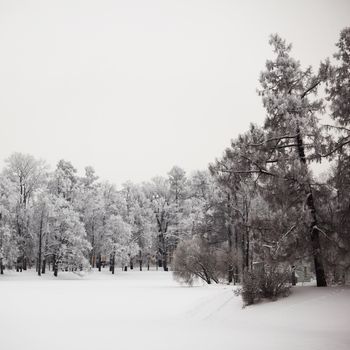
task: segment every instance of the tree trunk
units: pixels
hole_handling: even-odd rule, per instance
[[[57,277],[58,275],[58,267],[57,260],[55,255],[53,255],[53,266],[54,276]]]
[[[93,269],[94,268],[96,267],[96,259],[95,248],[95,244],[94,227],[94,223],[93,221],[91,229],[92,233],[92,240],[91,244],[92,248],[91,255],[91,261],[90,263]]]
[[[3,264],[3,260],[1,257],[0,262],[0,274],[3,275],[4,268]]]
[[[19,257],[18,259],[17,257],[16,266],[16,271],[18,272],[22,272],[23,268],[23,257]]]
[[[140,271],[142,271],[142,253],[140,249],[139,251],[139,263]]]
[[[324,267],[318,228],[318,223],[312,189],[310,184],[308,180],[305,187],[307,199],[307,205],[310,211],[311,217],[311,222],[309,228],[314,262],[317,286],[319,287],[327,286]],[[297,128],[297,141],[299,158],[305,170],[305,176],[307,173],[307,166],[306,162],[304,146],[302,137],[299,128]]]
[[[113,253],[111,257],[111,271],[113,275],[115,272],[115,253]]]
[[[158,233],[159,231],[158,238],[158,246],[159,252],[161,256],[161,260],[158,260],[159,264],[158,266],[161,267],[163,266],[164,271],[168,271],[167,260],[167,248],[165,239],[165,235],[167,231],[168,227],[168,223],[165,219],[164,216],[164,210],[159,217],[159,212],[158,211],[156,215],[158,226]]]
[[[98,258],[98,271],[101,272],[102,259],[101,254],[102,253],[99,253]]]
[[[42,264],[42,274],[45,274],[46,270],[46,258],[44,257]]]
[[[292,266],[291,280],[292,286],[295,286],[297,283],[297,279],[295,271],[295,266]]]
[[[249,261],[250,262],[249,252],[250,242],[249,233],[247,230],[246,234],[245,245],[245,266],[249,271],[250,267]]]
[[[228,234],[228,255],[229,259],[228,268],[228,276],[227,276],[229,285],[231,282],[232,284],[233,278],[234,267],[232,261],[233,251],[232,253],[233,245],[233,233],[231,224],[229,224],[228,227],[227,236]]]
[[[241,243],[240,241],[241,249],[242,259],[241,263],[242,267],[242,273],[246,270],[248,270],[247,262],[246,251],[247,253],[246,248],[247,244],[246,240],[246,232],[241,232],[240,236],[241,238]]]
[[[161,234],[161,263],[160,267],[164,267],[163,268],[164,271],[168,271],[167,260],[167,252],[165,243],[165,239],[164,234]]]
[[[211,284],[211,280],[207,272],[203,269],[203,273],[204,273],[207,284]]]
[[[239,269],[237,265],[234,268],[234,274],[233,279],[234,277],[233,281],[234,285],[235,285],[240,282],[240,280]]]
[[[244,249],[244,255],[243,255],[245,260],[244,265],[245,268],[248,272],[250,269],[250,250],[250,238],[248,225],[249,215],[248,200],[245,196],[244,205],[244,211],[245,216],[244,221],[245,229],[244,236],[245,236],[244,240],[245,244]]]
[[[168,271],[167,260],[167,253],[166,250],[163,254],[163,269],[164,271]]]
[[[39,235],[39,245],[38,258],[37,271],[39,276],[41,276],[41,272],[42,254],[42,238],[43,220],[43,213],[42,213],[40,222]]]
[[[91,259],[90,263],[93,269],[94,267],[95,269],[96,265],[98,265],[98,262],[95,261],[97,260],[95,254],[93,253],[92,252]]]

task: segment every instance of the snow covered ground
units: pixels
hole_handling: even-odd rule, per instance
[[[350,288],[319,288],[308,286],[294,288],[291,296],[272,303],[264,303],[242,309],[241,299],[232,293],[233,286],[219,285],[186,287],[173,281],[171,273],[159,271],[119,271],[113,276],[106,271],[93,272],[81,277],[68,273],[61,273],[56,280],[50,274],[39,278],[31,271],[21,273],[9,272],[0,278],[0,350],[32,350],[122,349],[148,350],[227,349],[260,349],[350,350]]]

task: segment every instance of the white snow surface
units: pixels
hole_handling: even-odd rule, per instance
[[[20,273],[5,271],[5,275],[0,276],[0,350],[53,350],[128,349],[147,350],[232,349],[287,350],[291,349],[320,350],[350,350],[350,288],[344,287],[317,288],[313,286],[298,286],[294,288],[290,297],[273,302],[266,302],[242,309],[242,300],[234,295],[232,285],[197,285],[193,287],[184,286],[174,281],[170,272],[156,271],[119,271],[113,276],[106,270],[100,272],[94,271],[81,276],[70,273],[60,273],[56,280],[50,273],[40,277],[36,276],[34,270]]]

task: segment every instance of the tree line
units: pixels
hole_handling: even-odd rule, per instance
[[[316,70],[311,67],[304,68],[292,55],[292,46],[277,35],[271,35],[270,42],[274,56],[266,62],[265,69],[260,75],[258,92],[266,112],[266,118],[262,126],[255,125],[232,141],[230,147],[204,171],[197,171],[188,176],[182,168],[174,166],[165,177],[157,177],[141,184],[125,183],[119,191],[112,183],[100,181],[92,167],[85,167],[85,176],[78,176],[77,171],[69,161],[60,160],[54,171],[49,171],[46,163],[29,155],[14,153],[7,159],[0,177],[0,270],[13,267],[19,271],[35,266],[39,275],[46,272],[48,265],[56,277],[60,270],[79,270],[91,267],[101,268],[107,265],[113,274],[117,265],[124,269],[137,267],[141,270],[154,264],[167,271],[170,263],[176,278],[191,284],[196,277],[209,283],[226,279],[229,283],[242,281],[246,273],[262,269],[270,274],[276,271],[289,271],[292,275],[296,265],[312,266],[318,286],[325,286],[330,283],[345,283],[350,266],[350,29],[346,27],[340,34],[333,59],[324,59]],[[313,175],[313,163],[329,162],[328,170],[321,178]],[[324,116],[331,122],[322,122]]]

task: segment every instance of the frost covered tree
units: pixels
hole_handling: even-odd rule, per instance
[[[151,202],[151,207],[153,212],[154,222],[154,227],[158,233],[157,242],[157,250],[156,255],[159,267],[163,267],[164,271],[168,271],[168,255],[169,231],[168,233],[172,208],[170,198],[170,185],[168,180],[162,177],[157,177],[152,180],[152,182],[144,185],[144,189],[147,196]]]
[[[138,250],[137,245],[133,242],[131,242],[131,228],[129,224],[124,221],[120,215],[112,215],[106,220],[105,232],[105,236],[102,249],[104,254],[110,257],[110,269],[113,275],[115,273],[115,269],[116,261],[120,262],[122,266],[126,266],[128,259],[128,254],[131,250],[133,252]]]
[[[297,181],[300,192],[305,194],[303,200],[307,205],[309,217],[308,228],[311,245],[311,252],[313,257],[317,282],[317,286],[327,286],[320,237],[322,232],[318,215],[315,204],[311,173],[307,161],[321,152],[321,133],[318,119],[318,115],[323,111],[323,101],[312,96],[317,93],[317,87],[327,78],[327,66],[322,66],[316,76],[312,71],[311,67],[302,70],[300,62],[290,56],[291,46],[277,35],[272,35],[270,41],[276,58],[266,61],[266,70],[261,73],[260,80],[261,88],[259,92],[267,113],[264,128],[266,135],[262,143],[269,155],[268,161],[274,161],[274,164],[285,163],[283,168],[292,172],[295,178],[286,173],[287,181]]]
[[[168,173],[169,189],[170,219],[170,224],[168,227],[168,239],[169,261],[171,263],[172,254],[180,240],[181,241],[187,234],[187,229],[186,225],[190,214],[190,209],[191,203],[188,192],[188,181],[185,170],[178,166],[174,166]]]
[[[92,267],[98,266],[100,269],[100,259],[103,231],[103,222],[105,214],[104,209],[103,190],[98,182],[96,182],[98,178],[95,174],[93,167],[85,167],[85,176],[77,180],[74,190],[74,200],[72,203],[75,210],[79,213],[81,221],[83,222],[87,237],[92,247],[89,260]]]
[[[184,225],[187,220],[188,205],[187,198],[187,181],[185,171],[179,167],[175,166],[170,170],[168,178],[160,177],[153,178],[152,182],[144,184],[143,188],[146,195],[150,202],[154,217],[154,228],[158,231],[157,246],[157,255],[158,265],[168,272],[168,265],[171,260],[172,254],[177,244],[186,234]]]
[[[124,184],[121,192],[125,200],[126,208],[126,221],[131,225],[131,242],[136,243],[139,249],[134,255],[130,250],[129,255],[129,264],[131,269],[133,269],[134,261],[135,259],[138,263],[141,271],[145,262],[149,270],[150,258],[153,252],[152,251],[156,231],[154,225],[153,216],[154,214],[151,205],[151,201],[147,196],[142,186],[128,182]]]
[[[346,277],[350,270],[350,241],[349,237],[350,223],[350,203],[349,199],[350,181],[350,69],[350,27],[342,29],[337,45],[338,51],[334,54],[335,62],[331,67],[326,89],[326,98],[329,103],[330,115],[333,124],[325,126],[329,133],[327,140],[326,150],[323,156],[332,161],[331,171],[326,185],[319,188],[319,205],[322,211],[322,217],[327,229],[325,235],[327,238],[327,243],[326,260],[331,281],[335,283],[345,283]]]
[[[327,125],[329,129],[337,131],[337,138],[330,138],[330,142],[325,156],[329,157],[337,153],[340,154],[349,149],[350,141],[350,83],[349,79],[350,73],[350,26],[341,31],[339,40],[336,45],[338,49],[338,52],[334,54],[336,64],[331,66],[329,78],[327,81],[327,87],[326,89],[327,99],[330,103],[331,117],[334,122],[334,125]]]
[[[80,221],[78,213],[73,209],[70,203],[63,198],[59,197],[54,200],[52,216],[50,220],[49,229],[48,250],[46,253],[52,257],[54,276],[57,276],[59,270],[75,271],[88,267],[89,263],[87,257],[91,248],[90,244],[86,238],[86,234],[83,223]]]
[[[15,189],[13,184],[4,176],[0,174],[0,274],[3,274],[4,268],[7,267],[11,268],[16,263],[19,252],[18,248],[16,231],[14,227],[14,210],[16,203]]]
[[[51,179],[50,184],[51,191],[58,196],[61,196],[70,202],[73,198],[75,186],[77,185],[78,181],[77,171],[71,163],[71,162],[61,159],[58,163]]]
[[[266,157],[264,153],[251,149],[250,144],[254,143],[261,139],[264,134],[262,130],[251,124],[250,130],[231,142],[231,147],[226,149],[222,158],[216,160],[216,162],[210,165],[210,170],[220,190],[217,202],[216,209],[218,213],[217,217],[222,223],[227,241],[228,245],[228,249],[227,253],[230,260],[228,264],[228,280],[230,283],[235,275],[235,281],[239,280],[245,270],[249,270],[253,264],[252,249],[252,222],[253,218],[252,209],[252,203],[255,201],[258,194],[258,186],[262,177],[270,174],[264,163]]]
[[[45,273],[46,264],[47,244],[46,244],[49,232],[49,228],[50,220],[52,220],[53,212],[54,199],[52,195],[46,192],[44,192],[39,194],[32,208],[32,215],[31,226],[32,236],[34,240],[36,253],[36,266],[38,275],[41,276],[42,273]]]
[[[6,166],[4,170],[4,175],[10,182],[14,189],[15,193],[16,202],[14,210],[14,224],[16,229],[19,254],[17,268],[26,270],[28,261],[32,254],[33,247],[30,230],[29,231],[30,221],[29,205],[33,200],[36,192],[43,184],[46,180],[47,172],[47,165],[42,161],[36,159],[30,155],[19,153],[15,153],[5,160]]]

